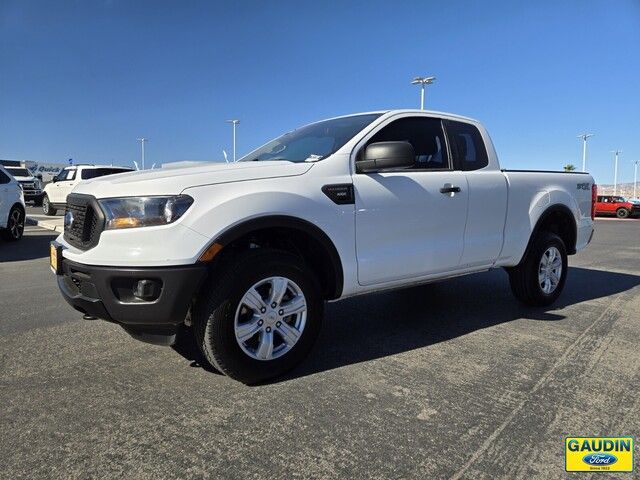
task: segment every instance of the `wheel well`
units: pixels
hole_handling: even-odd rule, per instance
[[[538,221],[532,235],[532,240],[540,231],[548,231],[556,234],[562,239],[567,249],[567,253],[571,255],[576,253],[577,227],[572,213],[566,206],[554,206],[545,211],[541,216]]]
[[[341,297],[343,285],[343,272],[341,262],[336,249],[328,236],[317,227],[304,221],[293,219],[279,219],[272,220],[260,219],[236,227],[217,238],[214,242],[223,246],[222,250],[217,254],[214,260],[215,264],[219,264],[243,251],[253,248],[272,248],[292,253],[303,259],[317,276],[321,286],[324,299],[335,299]]]

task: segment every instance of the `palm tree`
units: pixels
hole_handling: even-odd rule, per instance
[[[568,164],[564,166],[564,171],[567,172],[571,172],[576,170],[576,167],[572,164]]]

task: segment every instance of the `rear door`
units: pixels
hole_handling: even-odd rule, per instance
[[[497,259],[502,248],[508,197],[508,189],[506,177],[500,170],[489,166],[488,152],[481,134],[475,125],[465,122],[445,120],[444,124],[455,170],[464,172],[468,189],[469,202],[464,239],[464,251],[461,261],[461,268],[490,265]]]
[[[463,248],[464,229],[467,210],[468,192],[464,173],[452,171],[441,119],[425,116],[406,116],[390,121],[378,128],[359,150],[357,155],[361,155],[368,144],[386,141],[407,141],[413,145],[416,157],[414,168],[353,174],[356,208],[356,249],[358,265],[358,280],[361,285],[370,285],[452,271],[458,267]]]

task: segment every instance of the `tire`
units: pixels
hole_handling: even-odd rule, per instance
[[[16,205],[10,210],[6,228],[2,230],[1,235],[4,240],[9,241],[17,241],[22,238],[24,231],[25,214],[21,207]]]
[[[52,207],[49,200],[48,195],[45,194],[42,198],[42,205],[43,213],[48,216],[53,216],[57,213],[56,209]]]
[[[564,287],[568,271],[567,257],[565,244],[559,236],[550,232],[540,232],[534,240],[531,246],[518,266],[508,269],[510,284],[514,296],[523,303],[532,306],[546,306],[552,304],[560,295]],[[561,258],[559,263],[554,260],[549,268],[555,274],[543,272],[543,262],[549,261],[551,254],[547,252],[555,252],[555,256]],[[553,269],[553,265],[561,266],[559,278],[554,286],[554,280],[557,276],[557,269]],[[547,278],[543,283],[540,276]]]
[[[318,281],[309,268],[300,258],[289,253],[270,249],[253,249],[218,267],[204,286],[194,308],[193,321],[195,341],[212,367],[230,377],[247,384],[255,384],[281,375],[295,367],[307,356],[319,333],[322,321],[323,301]],[[306,303],[306,312],[300,312],[287,316],[284,308],[298,306]],[[284,292],[273,308],[269,297],[277,290]],[[246,342],[237,339],[236,333],[245,335]],[[250,299],[255,308],[247,307],[246,299]],[[251,291],[260,297],[248,297]],[[291,335],[286,342],[283,332]],[[275,282],[285,286],[278,290]],[[271,349],[261,347],[271,345]]]
[[[623,208],[619,208],[616,212],[617,219],[618,218],[623,219],[628,217],[629,216],[629,212],[627,209]]]

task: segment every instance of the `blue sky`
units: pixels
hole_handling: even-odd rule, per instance
[[[231,130],[224,119],[239,118],[238,153],[244,153],[280,133],[310,121],[352,112],[419,106],[419,90],[409,84],[414,75],[436,75],[438,80],[427,92],[427,108],[469,115],[483,121],[491,133],[503,166],[510,168],[560,169],[566,162],[581,166],[581,143],[575,136],[585,130],[597,134],[590,140],[588,168],[600,184],[613,181],[612,149],[621,149],[619,182],[633,180],[632,160],[640,159],[640,0],[527,2],[419,1],[230,2],[56,1],[0,0],[0,157],[35,160],[128,164],[139,158],[138,136],[148,136],[147,161],[159,163],[185,159],[222,159],[222,148],[231,151]]]

